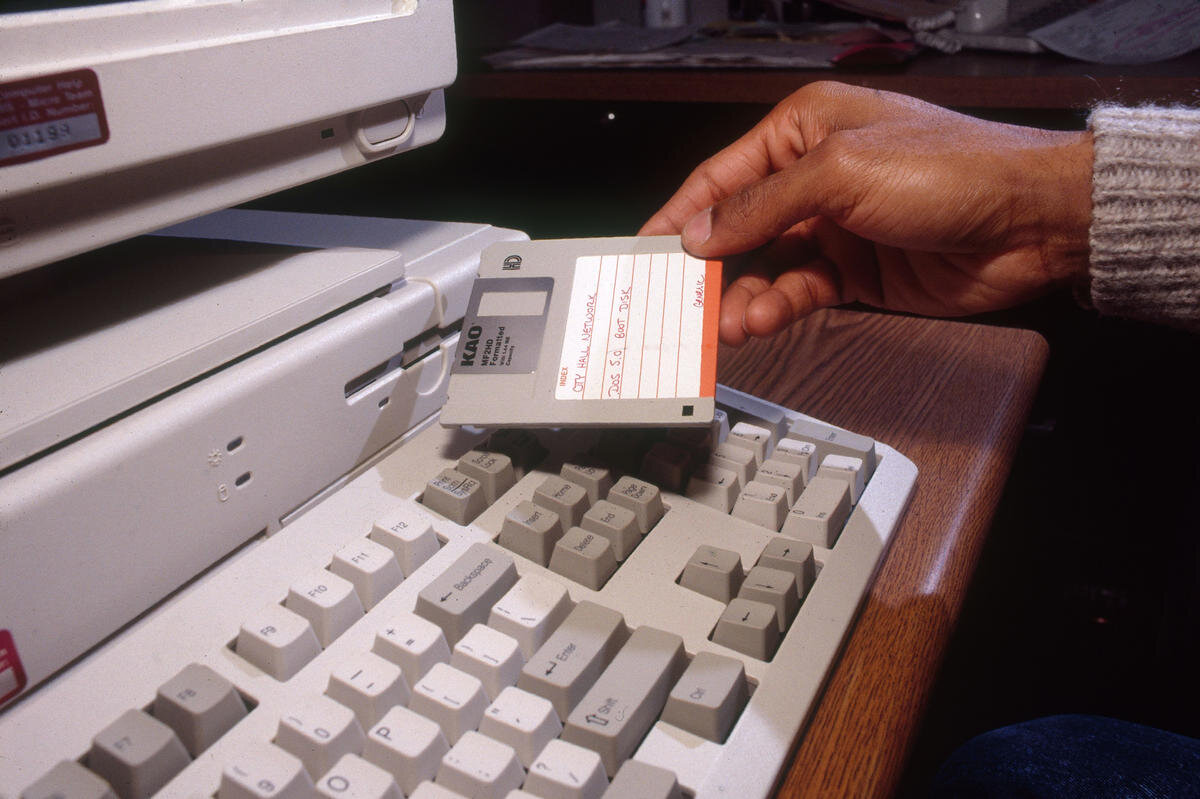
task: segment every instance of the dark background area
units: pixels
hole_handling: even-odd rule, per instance
[[[1067,295],[1054,295],[1030,305],[976,320],[988,324],[1015,325],[1039,331],[1051,344],[1049,365],[1007,488],[902,785],[901,795],[919,796],[938,763],[969,736],[1001,725],[1055,713],[1092,713],[1120,717],[1199,737],[1200,599],[1197,594],[1200,473],[1195,456],[1200,439],[1200,399],[1193,376],[1200,361],[1200,338],[1128,320],[1100,318]],[[254,207],[346,214],[475,221],[523,230],[534,238],[632,234],[699,162],[749,128],[768,108],[749,104],[623,103],[471,99],[448,91],[448,130],[442,141],[418,151],[259,201]],[[1061,128],[1082,128],[1084,112],[988,112],[960,109],[1006,121]],[[463,35],[479,21],[468,2]]]

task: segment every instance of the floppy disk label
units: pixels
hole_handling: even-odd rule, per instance
[[[580,256],[576,262],[555,390],[555,399],[662,399],[713,396],[715,387],[718,298],[720,287],[720,263],[702,261],[683,252]]]
[[[457,349],[454,372],[471,374],[515,374],[530,373],[536,370],[546,323],[546,313],[554,285],[551,277],[518,277],[514,278],[480,278],[474,283]]]

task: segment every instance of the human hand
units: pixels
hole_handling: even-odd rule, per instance
[[[1055,132],[979,120],[901,95],[827,82],[808,85],[785,99],[748,133],[700,165],[639,232],[644,235],[681,233],[686,250],[699,257],[716,258],[755,251],[721,296],[720,336],[727,344],[742,344],[748,336],[769,336],[820,307],[855,301],[889,309],[939,316],[966,315],[1016,305],[1086,272],[1091,204],[1092,143],[1087,132]]]

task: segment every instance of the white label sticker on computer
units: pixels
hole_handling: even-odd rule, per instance
[[[705,303],[705,296],[719,291],[719,267],[682,252],[579,256],[576,263],[555,391],[555,399],[652,399],[712,396],[715,382],[716,303]]]

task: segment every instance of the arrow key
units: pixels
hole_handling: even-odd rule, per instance
[[[760,660],[769,660],[773,655],[779,643],[781,635],[775,608],[765,603],[736,597],[729,603],[719,619],[711,637],[714,642]]]
[[[679,578],[680,585],[726,604],[737,594],[745,576],[738,553],[732,551],[710,546],[699,546],[689,560]]]

